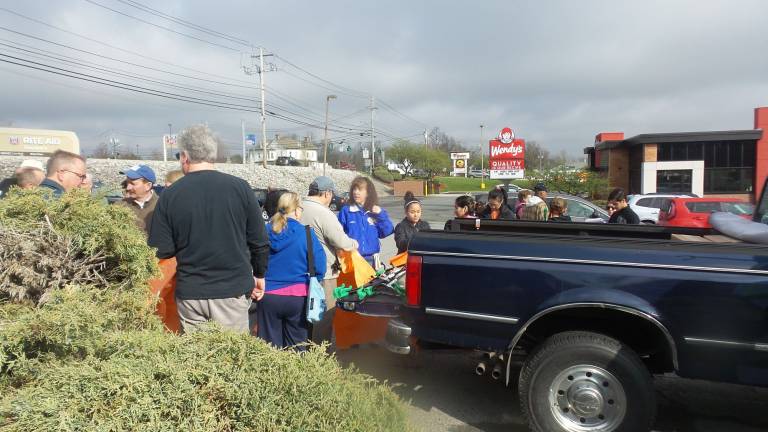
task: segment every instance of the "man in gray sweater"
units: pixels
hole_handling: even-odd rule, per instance
[[[328,310],[325,314],[322,321],[313,325],[312,340],[317,343],[325,341],[332,342],[332,325],[334,313],[335,300],[333,296],[333,290],[337,287],[338,267],[336,254],[337,250],[352,250],[357,249],[358,245],[356,241],[347,236],[336,216],[329,208],[334,195],[334,183],[329,177],[319,176],[310,184],[308,196],[302,202],[303,210],[300,220],[302,224],[312,227],[326,254],[327,267],[324,280],[322,281],[325,291]]]

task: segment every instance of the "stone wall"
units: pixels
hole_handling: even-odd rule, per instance
[[[227,164],[216,164],[217,170],[245,179],[253,188],[264,188],[269,187],[284,188],[305,195],[312,180],[316,177],[322,175],[322,168],[277,166],[270,166],[266,169],[259,165]],[[174,161],[165,163],[161,161],[142,161],[99,159],[88,159],[87,166],[89,172],[93,174],[95,180],[100,180],[107,188],[117,188],[124,177],[119,172],[133,165],[141,163],[148,165],[155,171],[159,184],[163,184],[166,172],[180,168],[178,161]],[[351,171],[328,168],[326,174],[334,180],[337,192],[341,193],[349,190],[349,185],[358,173]],[[39,159],[45,164],[46,158],[23,157],[13,156],[0,156],[0,179],[12,176],[15,169],[25,159]]]

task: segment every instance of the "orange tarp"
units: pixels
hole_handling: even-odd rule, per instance
[[[156,312],[161,318],[168,331],[178,333],[180,326],[177,309],[175,301],[176,275],[176,268],[177,264],[175,258],[159,259],[159,265],[161,272],[161,278],[150,280],[150,289],[152,294],[159,297]]]
[[[368,317],[336,308],[334,315],[333,325],[336,338],[336,349],[347,349],[353,345],[374,342],[383,340],[386,334],[388,318]],[[357,251],[349,252],[343,251],[338,253],[341,266],[341,271],[337,281],[338,286],[344,285],[356,287],[363,286],[375,277],[374,270]]]

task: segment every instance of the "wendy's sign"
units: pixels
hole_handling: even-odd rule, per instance
[[[524,164],[525,140],[515,138],[514,134],[510,127],[502,129],[497,139],[489,141],[490,148],[489,157],[490,179],[515,179],[524,177]]]

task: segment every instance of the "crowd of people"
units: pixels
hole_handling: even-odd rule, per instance
[[[403,208],[404,218],[394,227],[386,210],[381,207],[374,184],[369,178],[360,176],[352,181],[349,191],[350,201],[336,214],[329,208],[335,192],[334,182],[329,177],[319,176],[311,183],[305,197],[291,191],[269,194],[271,219],[265,224],[260,206],[250,186],[245,180],[215,170],[217,146],[212,132],[202,124],[185,129],[178,137],[180,170],[167,173],[163,193],[157,194],[158,178],[148,165],[137,165],[119,172],[126,177],[122,183],[124,198],[116,204],[132,209],[137,227],[146,234],[148,245],[156,249],[158,259],[176,259],[176,303],[182,332],[195,332],[210,320],[235,331],[252,333],[277,347],[304,350],[309,339],[317,343],[333,342],[334,292],[340,270],[337,255],[338,251],[357,251],[374,268],[381,268],[381,240],[393,234],[398,253],[405,252],[415,234],[431,227],[422,217],[422,204],[410,191],[405,195]],[[515,219],[538,221],[570,221],[565,200],[556,196],[547,204],[547,187],[540,182],[531,190],[520,190],[515,206],[508,205],[507,191],[499,187],[490,191],[486,203],[477,202],[468,194],[454,199],[455,218]],[[75,188],[91,189],[93,183],[83,156],[58,150],[50,156],[45,166],[37,160],[24,160],[12,177],[0,183],[0,199],[12,187],[47,189],[54,199]],[[309,326],[304,316],[310,275],[323,282],[328,309],[321,321]],[[628,207],[624,191],[616,188],[608,198],[611,223],[639,223],[637,215]]]

